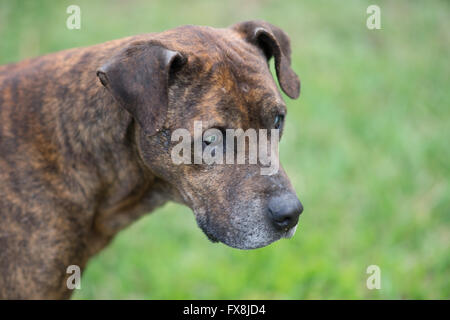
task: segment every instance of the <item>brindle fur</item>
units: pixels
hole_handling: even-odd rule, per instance
[[[161,33],[140,35],[88,47],[68,50],[0,67],[0,298],[69,298],[71,293],[66,286],[66,266],[79,265],[83,270],[89,258],[107,245],[115,234],[143,215],[170,200],[185,204],[193,209],[199,225],[212,241],[221,241],[237,248],[251,248],[265,245],[284,236],[268,228],[261,213],[269,195],[294,192],[283,170],[273,176],[261,176],[257,165],[232,166],[174,165],[170,159],[171,133],[175,128],[187,127],[192,133],[194,120],[201,120],[210,126],[228,128],[269,128],[276,113],[286,113],[285,105],[268,68],[267,58],[273,55],[277,58],[277,72],[282,88],[295,99],[300,91],[298,79],[290,68],[290,50],[288,37],[280,29],[262,21],[242,22],[227,29],[185,26]],[[167,70],[157,67],[150,71],[142,69],[142,62],[157,63],[150,48],[135,65],[130,62],[143,46],[166,48],[176,53]],[[114,91],[110,78],[102,79],[112,64],[118,77],[127,77],[124,81],[141,95],[145,108]],[[140,88],[139,75],[150,72],[150,79],[163,75],[168,83],[156,89]]]

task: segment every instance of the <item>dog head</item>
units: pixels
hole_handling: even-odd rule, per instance
[[[285,104],[270,71],[268,61],[272,56],[275,61],[275,69],[281,89],[291,98],[297,98],[300,91],[300,81],[290,66],[290,38],[280,29],[263,21],[251,21],[234,25],[226,29],[216,29],[208,27],[185,26],[132,42],[113,57],[97,71],[101,82],[121,105],[132,115],[138,125],[137,143],[140,156],[151,172],[172,186],[184,203],[193,209],[198,224],[211,241],[220,241],[232,247],[244,249],[258,248],[284,237],[290,237],[294,234],[299,216],[303,209],[284,171],[279,165],[276,147],[282,134],[286,108]],[[261,174],[264,166],[261,161],[238,164],[228,162],[208,164],[202,162],[178,163],[172,158],[178,141],[173,135],[180,129],[194,138],[185,145],[193,147],[183,150],[183,156],[192,159],[208,150],[214,156],[234,158],[235,151],[225,147],[225,140],[229,139],[226,130],[242,128],[242,132],[268,133],[266,149],[278,170],[269,174]],[[200,133],[196,135],[196,123],[201,123]],[[250,141],[244,149],[249,152],[252,147]],[[261,141],[258,135],[257,144]]]

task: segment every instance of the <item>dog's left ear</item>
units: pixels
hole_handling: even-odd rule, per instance
[[[291,67],[291,50],[289,38],[285,32],[279,28],[269,23],[262,21],[248,21],[233,25],[231,28],[242,34],[247,41],[261,48],[268,60],[274,55],[275,61],[275,67],[278,80],[282,89],[290,98],[294,99],[298,98],[300,91],[300,80]]]
[[[174,68],[182,66],[187,60],[178,52],[170,50],[158,43],[139,41],[131,44],[127,47],[116,54],[97,70],[97,75],[101,82],[110,92],[117,102],[129,112],[136,120],[147,135],[153,135],[161,129],[165,122],[168,106],[168,82]]]

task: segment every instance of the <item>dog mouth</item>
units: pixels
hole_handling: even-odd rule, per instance
[[[204,229],[202,228],[203,233],[207,236],[208,240],[212,242],[212,243],[216,243],[221,241],[220,240],[210,232],[206,229]]]
[[[280,231],[273,233],[271,232],[265,236],[263,241],[256,241],[258,242],[251,241],[248,243],[244,240],[243,242],[237,241],[236,243],[236,239],[231,240],[229,237],[224,237],[217,233],[216,230],[209,228],[204,224],[200,223],[200,227],[203,232],[211,243],[222,243],[233,248],[242,249],[255,249],[264,247],[269,245],[272,243],[282,239],[291,239],[295,234],[298,227],[298,224],[291,228],[281,232]],[[250,240],[249,238],[245,240]]]
[[[290,229],[286,230],[283,235],[283,238],[290,239],[294,236],[298,227],[298,222],[295,226]]]
[[[222,219],[214,219],[214,215],[203,208],[194,208],[194,212],[197,224],[207,239],[213,243],[222,243],[230,247],[238,249],[255,249],[265,247],[276,241],[283,239],[291,239],[295,234],[298,227],[298,221],[296,225],[282,230],[276,228],[272,221],[268,219],[266,215],[259,214],[235,215],[230,220]]]

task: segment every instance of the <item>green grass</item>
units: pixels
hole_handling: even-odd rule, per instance
[[[280,147],[284,166],[305,207],[297,233],[292,240],[282,240],[268,247],[252,251],[240,251],[209,242],[196,225],[191,210],[178,205],[169,204],[140,220],[117,236],[111,245],[90,261],[82,281],[82,289],[74,294],[75,299],[111,298],[118,299],[245,299],[376,298],[395,299],[450,298],[450,146],[450,4],[445,1],[249,1],[246,5],[241,1],[166,1],[158,3],[154,1],[0,1],[0,63],[5,63],[62,49],[93,44],[134,34],[160,31],[184,24],[196,24],[222,27],[247,19],[264,19],[283,28],[292,37],[293,65],[302,80],[302,93],[299,100],[289,102],[286,130]],[[80,4],[82,12],[82,25],[79,31],[67,31],[65,8],[70,4]],[[365,25],[367,5],[377,3],[381,6],[382,30],[368,30]],[[373,263],[381,268],[381,290],[367,290],[365,269]]]

